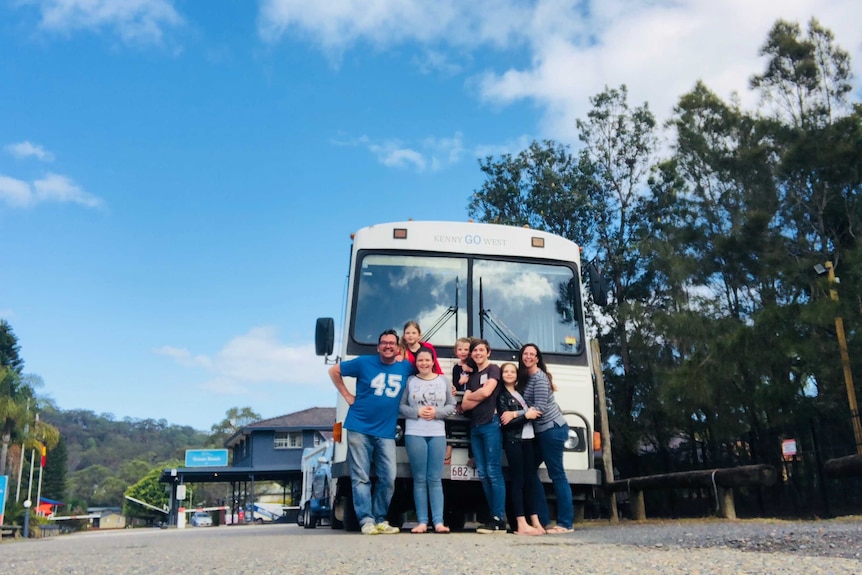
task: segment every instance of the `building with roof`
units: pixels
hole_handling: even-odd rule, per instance
[[[171,485],[172,505],[169,523],[175,523],[179,505],[176,499],[178,486],[190,483],[230,483],[232,496],[230,504],[232,517],[256,500],[254,491],[256,482],[279,482],[293,501],[298,501],[301,493],[301,459],[304,448],[317,446],[332,438],[332,429],[335,422],[335,408],[315,407],[304,410],[252,423],[241,428],[225,441],[224,445],[230,455],[230,463],[226,466],[211,466],[172,468],[164,469],[159,481]],[[254,521],[253,505],[250,510]]]

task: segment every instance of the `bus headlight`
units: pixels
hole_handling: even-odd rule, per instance
[[[570,427],[568,430],[568,436],[564,444],[564,450],[569,451],[575,451],[580,452],[584,451],[586,446],[583,434],[584,434],[583,428],[574,428]]]

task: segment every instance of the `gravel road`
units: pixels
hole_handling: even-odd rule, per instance
[[[549,572],[591,575],[673,574],[862,574],[862,517],[839,520],[808,522],[761,520],[735,521],[711,520],[661,521],[612,525],[602,521],[579,524],[573,534],[529,537],[467,533],[413,535],[409,534],[365,536],[322,528],[306,530],[294,525],[276,525],[158,530],[130,530],[83,533],[38,540],[5,541],[0,547],[0,573],[35,575],[147,575],[166,574],[261,575],[323,573],[360,575],[409,574],[536,575]]]

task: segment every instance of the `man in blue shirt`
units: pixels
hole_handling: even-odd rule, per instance
[[[335,365],[329,370],[330,377],[341,395],[350,407],[343,426],[347,431],[348,459],[352,485],[354,508],[363,534],[391,534],[400,532],[397,527],[390,526],[386,518],[394,490],[396,471],[395,433],[401,397],[408,377],[416,372],[410,361],[398,361],[399,350],[397,332],[388,329],[378,337],[378,355],[361,356]],[[343,376],[356,378],[355,394],[349,390],[344,381]],[[377,482],[372,493],[371,485],[372,463]]]

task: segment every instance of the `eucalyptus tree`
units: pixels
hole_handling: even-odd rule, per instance
[[[497,160],[489,156],[480,161],[480,168],[486,178],[480,189],[474,193],[468,205],[468,214],[484,222],[530,227],[551,232],[569,239],[581,245],[593,243],[596,224],[592,213],[590,188],[593,184],[588,174],[591,166],[579,163],[567,146],[548,140],[540,142],[535,141],[515,156],[507,153]]]
[[[778,199],[773,177],[774,165],[770,144],[755,119],[734,103],[727,104],[700,82],[679,100],[669,124],[673,134],[673,157],[661,167],[654,189],[658,198],[665,196],[663,218],[650,242],[656,249],[655,269],[669,295],[656,320],[673,361],[664,366],[667,385],[661,390],[664,403],[679,408],[668,412],[678,425],[706,447],[705,457],[715,459],[721,442],[737,436],[748,428],[762,428],[775,400],[775,387],[759,385],[777,369],[786,375],[789,369],[786,345],[778,345],[782,330],[762,329],[762,322],[779,314],[783,300],[778,288],[784,240],[776,224]]]
[[[630,108],[627,89],[624,85],[617,88],[607,88],[590,99],[591,107],[585,119],[576,121],[581,146],[579,164],[590,168],[584,170],[590,181],[590,217],[595,221],[596,236],[592,245],[611,286],[611,299],[600,324],[596,324],[602,346],[609,403],[611,425],[615,435],[615,449],[623,454],[635,455],[645,432],[643,414],[654,404],[652,316],[654,275],[648,263],[653,254],[643,248],[652,231],[647,215],[651,207],[647,180],[654,164],[657,144],[656,120],[646,103]]]
[[[799,355],[809,371],[817,374],[811,380],[822,408],[846,404],[832,321],[837,313],[854,322],[860,321],[859,300],[862,270],[845,264],[859,260],[858,236],[862,227],[862,112],[848,100],[852,92],[850,55],[835,43],[833,34],[812,18],[804,34],[799,24],[777,21],[760,53],[768,58],[765,71],[750,80],[764,102],[762,122],[772,141],[778,162],[776,186],[780,193],[780,224],[787,241],[788,275],[786,285],[806,306],[804,318],[815,327],[809,345],[802,348]],[[828,286],[818,282],[811,267],[829,260],[843,281],[839,287],[843,306],[840,310],[827,294]],[[858,330],[850,328],[847,333],[851,350],[859,348],[855,336]],[[824,354],[831,346],[830,361],[824,361]]]
[[[635,453],[642,429],[635,423],[652,396],[650,369],[650,320],[651,278],[640,245],[649,234],[649,227],[643,224],[648,194],[646,182],[656,145],[656,121],[646,104],[636,108],[629,108],[626,86],[615,89],[608,88],[589,100],[592,106],[586,119],[577,123],[581,142],[580,150],[574,154],[565,146],[550,141],[536,142],[515,156],[508,154],[496,159],[489,157],[479,163],[486,179],[481,188],[474,193],[468,205],[469,215],[481,221],[529,226],[553,232],[573,240],[602,263],[611,281],[613,295],[610,307],[603,313],[588,314],[593,328],[600,334],[611,371],[607,376],[612,426],[624,452]],[[632,337],[637,341],[637,361],[632,361]]]
[[[673,133],[673,156],[659,168],[653,182],[653,203],[661,218],[649,240],[657,256],[654,262],[659,285],[668,291],[664,311],[655,317],[666,348],[662,396],[669,417],[709,448],[705,457],[717,457],[721,444],[732,445],[741,432],[782,424],[804,416],[810,405],[810,386],[842,381],[839,367],[823,370],[824,329],[831,321],[829,298],[811,301],[818,291],[811,266],[826,260],[837,262],[859,259],[856,238],[860,214],[858,198],[862,145],[858,105],[851,113],[847,100],[849,89],[849,57],[835,45],[831,33],[812,20],[804,37],[798,25],[778,20],[760,53],[767,57],[765,72],[752,78],[751,86],[761,94],[761,114],[746,112],[734,101],[726,103],[701,83],[681,97],[669,125]]]
[[[248,406],[242,408],[236,407],[232,407],[226,411],[225,417],[222,421],[211,426],[211,433],[208,439],[208,443],[215,446],[222,447],[224,442],[234,434],[245,426],[261,419],[260,415],[250,407]]]

